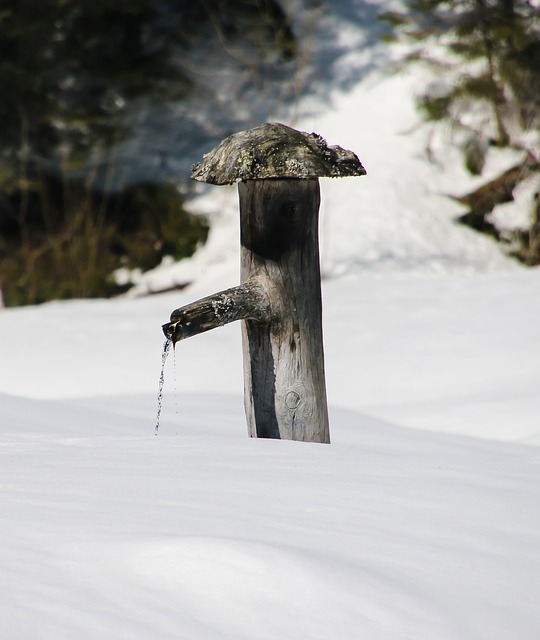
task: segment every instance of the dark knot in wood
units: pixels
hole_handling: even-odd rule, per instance
[[[310,179],[322,177],[366,176],[366,171],[357,156],[352,152],[337,146],[329,146],[319,134],[298,131],[281,123],[268,123],[249,130],[238,132],[223,140],[216,148],[205,155],[201,163],[193,165],[191,177],[199,181],[220,185],[249,180],[280,178]]]

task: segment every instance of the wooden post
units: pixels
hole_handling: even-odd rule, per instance
[[[250,436],[277,438],[326,443],[330,442],[325,381],[322,330],[322,314],[318,238],[319,183],[317,179],[276,179],[272,180],[250,180],[239,184],[241,231],[241,280],[256,279],[269,294],[272,317],[271,324],[247,319],[243,324],[245,407]]]
[[[329,147],[319,135],[302,133],[280,124],[267,124],[229,137],[205,157],[202,163],[193,167],[193,178],[215,184],[239,183],[241,230],[241,285],[173,311],[170,322],[162,326],[166,336],[176,341],[238,319],[243,320],[244,392],[249,436],[330,443],[324,368],[321,291],[318,240],[318,214],[320,199],[318,176],[335,177],[366,174],[356,155],[339,147]]]

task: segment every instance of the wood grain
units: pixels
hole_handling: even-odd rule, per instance
[[[241,223],[241,279],[256,281],[266,290],[270,303],[271,323],[248,320],[243,321],[245,400],[248,429],[251,436],[277,438],[326,443],[330,442],[325,382],[322,325],[322,310],[318,242],[318,211],[320,199],[318,179],[246,181],[239,184]]]

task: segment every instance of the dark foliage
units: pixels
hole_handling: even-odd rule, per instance
[[[137,98],[182,99],[193,89],[193,80],[181,66],[182,54],[203,39],[222,38],[241,41],[246,51],[256,59],[263,57],[270,49],[279,51],[284,60],[294,56],[296,44],[288,19],[278,3],[271,0],[215,0],[208,2],[195,2],[184,0],[118,0],[112,3],[101,0],[8,0],[0,11],[0,82],[2,97],[0,104],[1,186],[20,180],[20,163],[27,163],[29,172],[40,166],[47,168],[62,163],[75,167],[86,161],[89,151],[98,143],[113,143],[132,126]]]
[[[112,276],[115,270],[122,267],[146,270],[157,266],[165,255],[180,258],[190,255],[206,238],[209,227],[203,218],[188,215],[183,208],[183,198],[171,183],[135,185],[117,193],[92,192],[82,182],[51,180],[35,189],[17,190],[4,200],[0,213],[0,272],[3,277],[3,294],[8,305],[36,304],[47,300],[81,297],[99,297],[121,293],[127,287],[118,285]],[[24,199],[26,215],[23,225],[9,211],[18,211]]]
[[[462,222],[505,241],[512,240],[518,243],[512,254],[527,264],[540,264],[540,253],[529,239],[537,225],[535,203],[531,203],[531,227],[507,239],[487,217],[497,204],[513,199],[513,190],[521,182],[538,177],[540,164],[538,141],[540,134],[540,8],[538,4],[524,0],[409,0],[404,11],[384,14],[383,18],[394,27],[394,37],[418,44],[409,57],[410,61],[421,61],[435,68],[438,80],[419,97],[418,104],[428,122],[449,124],[459,138],[466,168],[474,175],[482,175],[487,154],[501,148],[512,148],[522,153],[525,171],[518,171],[511,189],[500,190],[501,184],[508,184],[506,172],[466,197],[469,211],[460,218]],[[447,50],[447,60],[436,59],[430,43],[435,43]],[[477,192],[482,192],[493,205],[486,210],[478,204]],[[498,200],[503,191],[506,199]]]
[[[165,198],[163,185],[138,187],[122,194],[111,193],[106,178],[109,171],[115,171],[114,146],[135,129],[141,104],[182,101],[198,88],[194,73],[187,73],[182,63],[184,55],[205,41],[234,42],[254,61],[273,56],[285,62],[296,54],[296,41],[287,15],[278,0],[115,0],[4,0],[0,8],[0,257],[0,284],[7,304],[20,304],[81,295],[108,295],[115,290],[109,275],[121,259],[132,267],[149,268],[162,255],[186,256],[206,236],[206,226],[198,219],[190,220],[184,212],[175,223],[171,207],[182,212],[178,194],[169,190]],[[129,219],[114,214],[123,208],[138,212]],[[97,156],[101,159],[99,180],[91,172]],[[159,212],[158,202],[166,208]],[[118,209],[121,198],[126,204]]]

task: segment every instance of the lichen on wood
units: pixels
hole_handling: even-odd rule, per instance
[[[251,319],[257,322],[270,322],[271,318],[270,304],[265,288],[254,278],[242,284],[196,301],[173,311],[169,322],[162,326],[165,336],[175,344],[181,340],[227,324],[242,319]]]
[[[268,123],[249,130],[238,132],[225,139],[214,149],[205,155],[202,162],[192,166],[192,179],[218,185],[231,184],[242,181],[278,178],[310,179],[324,177],[365,176],[366,171],[355,153],[335,145],[330,147],[321,135],[312,133],[301,132],[280,123]]]

